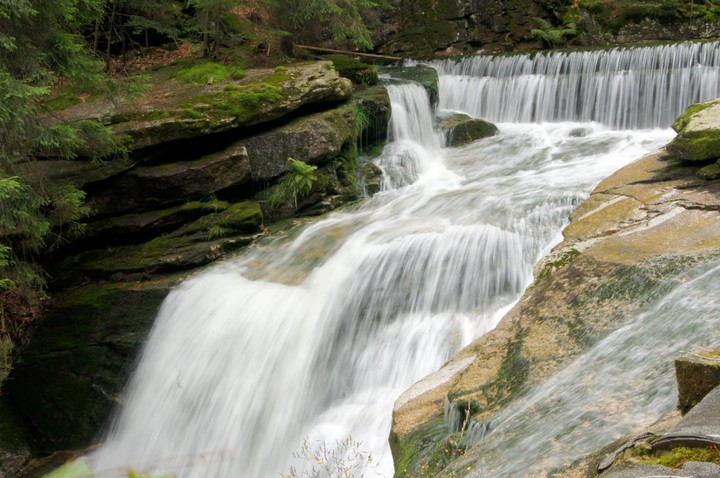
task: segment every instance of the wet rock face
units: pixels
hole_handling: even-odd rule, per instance
[[[720,351],[702,351],[678,358],[675,362],[676,377],[678,386],[678,407],[682,413],[686,413],[696,405],[712,390],[720,384]]]
[[[388,43],[382,46],[382,51],[407,53],[413,56],[454,55],[482,50],[487,51],[505,51],[540,47],[538,43],[528,39],[531,30],[536,27],[533,17],[548,18],[551,14],[552,4],[557,2],[525,0],[455,0],[443,2],[428,0],[401,0],[400,7],[397,11],[399,18],[399,31]]]
[[[29,347],[16,363],[12,379],[5,384],[7,395],[25,422],[30,424],[34,434],[32,445],[35,451],[41,454],[59,449],[77,449],[87,446],[107,423],[111,410],[118,405],[120,393],[141,345],[162,301],[173,283],[169,282],[142,287],[130,284],[92,285],[76,289],[59,300],[34,337]]]
[[[671,6],[653,9],[654,5],[641,5],[648,2],[614,2],[610,5],[599,2],[595,5],[579,9],[569,21],[566,14],[574,2],[559,0],[453,0],[443,2],[431,0],[399,0],[400,5],[395,14],[396,33],[378,46],[382,52],[405,54],[412,57],[453,56],[465,54],[536,50],[544,46],[531,35],[532,30],[541,27],[538,18],[557,28],[567,23],[570,28],[580,27],[581,33],[573,44],[585,46],[604,46],[656,41],[678,41],[690,39],[710,39],[720,37],[720,22],[710,18],[686,18]]]
[[[452,114],[444,119],[441,125],[444,131],[447,141],[447,146],[456,147],[465,145],[483,138],[494,136],[498,133],[498,129],[494,124],[484,120],[473,118],[465,114]]]

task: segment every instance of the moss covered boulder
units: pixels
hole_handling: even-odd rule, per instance
[[[68,256],[48,268],[55,284],[72,285],[87,279],[101,280],[118,279],[151,279],[154,275],[192,270],[222,258],[228,253],[249,244],[262,232],[263,214],[258,201],[245,200],[234,204],[218,201],[191,208],[196,212],[203,212],[202,216],[170,231],[139,243],[132,244],[124,243],[91,248]]]
[[[481,119],[473,118],[465,114],[456,113],[445,118],[442,122],[441,126],[445,135],[448,146],[455,147],[462,146],[478,140],[496,135],[498,131],[497,127],[492,123]]]
[[[347,55],[326,55],[325,59],[332,61],[334,67],[342,77],[348,78],[354,83],[360,85],[375,85],[378,80],[378,69],[376,65],[369,64]]]
[[[667,146],[668,152],[681,160],[701,162],[720,159],[720,99],[693,105],[673,123],[673,128],[678,134]]]
[[[194,160],[166,163],[158,165],[137,167],[99,188],[91,190],[89,204],[97,216],[114,215],[134,210],[145,210],[156,206],[175,204],[185,201],[204,197],[226,188],[243,184],[251,180],[251,166],[247,151],[241,144]]]
[[[153,79],[156,83],[142,99],[127,99],[116,104],[99,99],[92,103],[77,105],[63,112],[63,119],[70,122],[90,118],[99,120],[109,125],[113,131],[129,136],[131,149],[135,150],[182,139],[194,138],[276,120],[294,112],[305,106],[314,105],[318,108],[348,99],[352,91],[351,81],[340,77],[329,61],[298,64],[275,70],[252,70],[242,79],[229,78],[222,81],[210,81],[201,85],[184,83],[165,72],[157,73]]]
[[[247,149],[251,167],[252,179],[256,181],[276,178],[287,170],[289,157],[303,161],[309,164],[322,164],[339,155],[344,144],[354,139],[353,123],[354,119],[354,112],[351,105],[345,105],[339,108],[299,118],[286,125],[243,140],[239,144]]]

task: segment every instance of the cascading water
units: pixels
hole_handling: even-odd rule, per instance
[[[489,423],[471,425],[470,440],[483,450],[471,455],[482,458],[478,463],[462,463],[463,470],[471,466],[472,476],[485,477],[527,476],[570,463],[572,459],[602,448],[610,441],[626,437],[641,426],[649,426],[660,417],[676,408],[677,392],[672,360],[691,350],[720,345],[716,332],[720,323],[720,300],[714,292],[720,279],[720,261],[713,264],[696,268],[684,275],[666,295],[658,298],[631,322],[610,334],[560,373],[538,386],[504,410]],[[522,462],[512,458],[522,456]]]
[[[669,129],[617,131],[595,123],[500,124],[500,135],[460,148],[444,149],[432,126],[432,114],[427,95],[416,85],[389,86],[393,107],[393,139],[377,162],[386,173],[385,191],[356,207],[337,212],[294,233],[291,238],[272,241],[202,273],[180,285],[165,300],[127,392],[127,400],[100,449],[90,459],[98,476],[119,476],[131,469],[174,473],[179,477],[270,477],[295,465],[299,471],[314,464],[292,458],[306,436],[311,445],[322,441],[329,447],[349,435],[374,457],[372,472],[390,478],[393,467],[387,443],[392,405],[397,396],[416,381],[437,369],[466,343],[492,328],[532,279],[532,266],[558,239],[569,214],[599,180],[625,164],[666,143],[673,135]],[[450,101],[448,86],[460,79],[443,66],[441,98],[444,107],[476,113],[470,95],[467,108],[456,99]]]
[[[471,57],[457,61],[447,60],[435,63],[441,74],[441,107],[450,110],[462,110],[473,116],[500,122],[596,121],[619,129],[668,127],[690,104],[720,97],[720,49],[717,42],[675,44],[656,47],[630,48],[602,51],[541,53],[532,57],[525,55]]]

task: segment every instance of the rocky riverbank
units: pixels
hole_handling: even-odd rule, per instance
[[[624,168],[602,182],[587,200],[577,208],[564,232],[564,240],[535,269],[535,282],[495,329],[467,347],[437,372],[416,384],[398,399],[394,409],[391,442],[396,465],[396,476],[475,476],[466,468],[481,458],[479,450],[463,440],[472,424],[487,423],[532,386],[554,375],[607,334],[630,321],[642,307],[650,301],[658,285],[682,272],[717,257],[720,251],[720,181],[698,173],[699,168],[716,163],[715,153],[696,158],[697,162],[685,161],[675,152],[678,144],[715,141],[718,122],[709,114],[718,103],[713,102],[690,110],[675,126],[681,133],[668,147],[647,156]]]

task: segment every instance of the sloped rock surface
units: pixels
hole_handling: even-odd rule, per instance
[[[720,183],[697,180],[694,168],[670,160],[666,151],[660,150],[633,163],[602,182],[588,199],[577,208],[564,232],[565,240],[536,267],[536,282],[496,328],[463,350],[447,364],[445,368],[457,370],[408,400],[399,399],[394,409],[391,441],[395,462],[412,473],[424,465],[422,457],[438,442],[447,436],[444,414],[447,407],[467,408],[472,421],[485,422],[521,391],[555,373],[601,336],[617,327],[622,317],[632,316],[663,277],[720,254]]]

